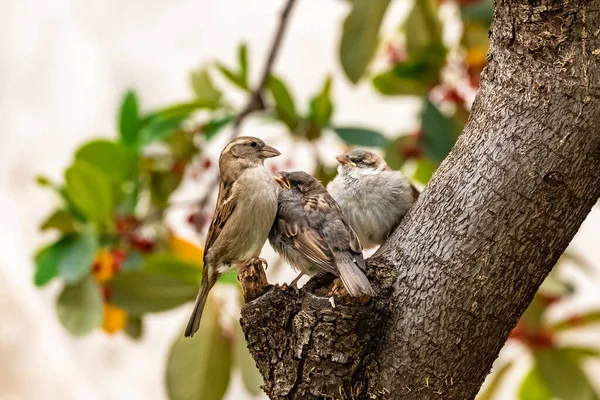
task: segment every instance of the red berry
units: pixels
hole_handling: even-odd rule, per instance
[[[212,162],[209,158],[205,158],[202,164],[202,168],[206,170],[212,167]]]

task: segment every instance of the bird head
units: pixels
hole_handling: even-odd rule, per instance
[[[239,173],[245,169],[263,165],[265,159],[278,156],[281,154],[278,150],[266,144],[260,139],[248,136],[243,136],[234,139],[226,145],[221,154],[219,161],[219,165],[222,173],[225,171],[231,171],[232,174]]]
[[[338,168],[338,172],[342,174],[354,172],[362,173],[366,173],[379,171],[389,169],[385,161],[377,154],[364,150],[356,149],[345,154],[336,156],[336,159],[340,165]]]
[[[300,193],[300,194],[304,195],[312,193],[316,193],[325,192],[326,190],[322,184],[318,180],[307,173],[302,171],[287,172],[283,171],[279,171],[274,175],[274,179],[285,189]]]

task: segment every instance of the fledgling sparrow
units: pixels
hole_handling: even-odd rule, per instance
[[[310,276],[330,273],[340,277],[349,294],[356,297],[362,294],[373,296],[373,289],[364,273],[365,265],[359,240],[349,225],[344,221],[340,208],[319,181],[305,172],[278,172],[274,179],[283,187],[279,190],[277,216],[269,235],[269,242],[276,252],[286,260],[294,269],[299,270],[301,274],[290,284],[295,288],[300,277],[305,274]]]
[[[223,273],[246,264],[253,259],[257,259],[268,235],[276,214],[278,186],[272,176],[264,166],[264,159],[279,156],[280,152],[255,137],[238,137],[227,144],[219,157],[219,191],[215,212],[207,235],[204,252],[204,266],[201,284],[192,314],[185,331],[185,337],[191,336],[198,330],[203,310],[209,291]]]
[[[337,176],[328,185],[327,189],[340,206],[346,220],[355,231],[363,247],[368,249],[383,243],[398,225],[419,196],[419,192],[404,176],[401,172],[392,170],[381,157],[374,153],[363,150],[354,150],[346,154],[335,157],[339,163]]]

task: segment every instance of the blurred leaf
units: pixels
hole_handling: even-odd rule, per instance
[[[218,279],[217,284],[226,284],[230,285],[239,286],[239,282],[237,276],[237,271],[231,271],[224,274]]]
[[[243,384],[247,391],[254,396],[256,396],[262,393],[263,378],[258,369],[255,362],[250,353],[247,347],[245,336],[241,328],[239,321],[234,321],[233,323],[235,330],[235,351],[234,355],[235,363],[240,370]]]
[[[406,48],[408,56],[411,57],[416,54],[423,54],[426,49],[432,45],[436,46],[442,43],[442,25],[437,13],[437,7],[434,0],[420,0],[413,3],[413,7],[402,26],[402,30],[405,34],[406,38]]]
[[[333,127],[333,129],[336,133],[346,144],[351,145],[383,148],[387,145],[388,141],[380,132],[366,128],[356,127]]]
[[[193,157],[199,153],[199,149],[195,146],[194,141],[194,133],[189,131],[182,130],[178,130],[173,134],[171,135],[167,142],[170,149],[172,155],[174,159],[182,161],[187,162],[191,161]]]
[[[42,286],[44,285],[58,275],[58,248],[57,243],[45,246],[36,253],[35,258],[36,269],[34,277],[34,282],[36,286]]]
[[[202,273],[202,264],[197,262],[192,262],[177,257],[176,255],[167,253],[156,253],[146,257],[143,268],[145,272],[167,275],[187,283],[193,284],[198,286],[200,284]]]
[[[134,154],[127,150],[122,144],[105,140],[95,140],[85,144],[79,148],[75,155],[75,160],[82,160],[97,167],[100,171],[110,178],[115,184],[120,186],[126,179],[132,179],[137,160]]]
[[[246,88],[249,87],[248,82],[248,64],[247,47],[246,43],[241,43],[238,48],[238,59],[240,71],[240,76]]]
[[[394,140],[389,141],[385,147],[384,159],[391,169],[398,170],[402,167],[409,156],[418,157],[418,142],[417,135],[411,134],[400,136]]]
[[[126,334],[133,339],[138,339],[142,337],[143,331],[143,323],[141,317],[137,316],[128,316],[126,324],[124,329]]]
[[[162,274],[153,273],[141,270],[143,271],[139,271],[123,272],[111,280],[107,285],[111,293],[111,303],[126,310],[130,314],[136,316],[151,312],[159,312],[171,309],[183,304],[193,299],[198,291],[198,285],[190,283],[174,277]]]
[[[309,118],[322,128],[328,125],[333,112],[333,106],[330,95],[331,86],[332,80],[331,76],[328,76],[320,93],[311,100]]]
[[[37,176],[36,179],[35,178],[37,184],[43,187],[53,187],[53,185],[52,183],[47,177],[43,176],[39,175],[41,176]]]
[[[139,134],[139,143],[140,149],[151,143],[159,141],[164,141],[170,137],[180,126],[184,119],[184,117],[176,117],[168,118],[161,115],[157,115],[149,121],[147,125],[142,128]]]
[[[413,179],[418,182],[422,184],[427,184],[436,170],[438,166],[426,159],[422,158],[417,160],[416,167],[413,175]]]
[[[201,70],[190,72],[190,82],[197,100],[211,104],[217,109],[220,105],[220,101],[222,97],[222,92],[215,87],[210,76],[207,68],[202,68]]]
[[[195,265],[202,266],[203,264],[204,251],[202,247],[198,244],[194,243],[175,235],[176,234],[169,234],[169,247],[173,254],[179,258],[182,259],[194,262]]]
[[[373,78],[373,85],[379,92],[385,95],[403,95],[424,96],[438,83],[441,69],[444,66],[446,50],[443,46],[431,45],[422,54],[418,54],[410,57],[405,61],[399,63],[386,72],[380,73]]]
[[[243,76],[233,71],[217,61],[216,65],[217,69],[221,72],[226,79],[236,86],[248,92],[249,87]]]
[[[124,96],[121,105],[119,115],[119,129],[121,141],[126,145],[130,147],[134,147],[137,141],[137,133],[139,129],[140,121],[137,97],[134,91],[129,90]]]
[[[314,176],[317,179],[325,186],[334,179],[337,174],[337,166],[326,166],[319,162],[315,171]]]
[[[56,229],[63,234],[74,232],[76,229],[75,225],[76,221],[72,215],[66,211],[62,209],[58,209],[53,212],[42,224],[40,228],[43,231],[51,229]]]
[[[519,400],[552,400],[552,396],[549,390],[545,384],[543,380],[539,370],[534,366],[529,372],[526,376],[521,385],[519,389],[518,396]]]
[[[427,99],[421,117],[421,129],[423,132],[422,141],[423,139],[423,149],[427,157],[432,161],[439,164],[448,154],[452,148],[456,140],[457,136],[456,128],[451,120],[444,115]]]
[[[489,375],[490,379],[489,383],[485,389],[478,394],[475,400],[493,400],[496,392],[501,385],[503,379],[508,371],[509,371],[513,364],[512,362],[507,362],[499,368],[492,371],[492,375]]]
[[[107,176],[100,171],[97,167],[83,160],[76,160],[73,165],[66,170],[65,174],[66,188],[66,192],[73,203],[86,217],[96,222],[104,223],[108,221],[112,213],[113,205],[113,195],[110,181]]]
[[[134,271],[139,270],[143,268],[144,260],[142,256],[138,252],[134,251],[128,251],[127,256],[121,265],[121,269],[123,272]]]
[[[595,400],[596,396],[586,376],[577,364],[569,359],[560,349],[549,349],[545,350],[534,352],[535,362],[535,368],[539,370],[541,378],[548,388],[553,397],[565,400]]]
[[[487,61],[486,57],[489,46],[489,24],[485,24],[475,21],[466,21],[463,25],[463,35],[461,39],[461,44],[465,49],[465,64],[469,67],[477,67],[482,68],[486,65]]]
[[[58,271],[60,276],[68,283],[74,283],[79,281],[88,274],[94,261],[98,245],[96,236],[93,232],[88,231],[78,234],[69,234],[57,242],[58,249],[56,254],[58,263]]]
[[[193,101],[178,104],[159,110],[145,118],[145,122],[146,124],[159,116],[163,120],[183,120],[189,117],[194,112],[201,109],[207,109],[211,110],[217,108],[213,102],[198,99]]]
[[[555,331],[561,331],[572,328],[575,328],[591,324],[600,322],[600,313],[598,310],[593,312],[585,313],[581,315],[576,315],[571,317],[564,321],[559,322],[553,325],[552,325],[551,329]]]
[[[193,337],[187,338],[180,334],[173,344],[168,358],[166,372],[166,383],[169,400],[221,400],[226,393],[230,378],[232,361],[232,346],[231,339],[225,336],[222,328],[219,323],[219,314],[216,303],[210,296],[203,312],[202,322],[198,331]]]
[[[478,21],[484,24],[489,26],[491,24],[493,16],[493,0],[481,0],[472,4],[468,4],[461,6],[461,18],[464,21]]]
[[[285,83],[277,77],[271,76],[269,82],[269,88],[274,99],[277,117],[288,126],[289,130],[293,132],[298,124],[298,115],[297,115],[294,101]]]
[[[221,131],[225,126],[235,121],[235,116],[228,116],[223,118],[211,120],[204,126],[203,130],[205,139],[208,140],[212,139],[215,135]]]
[[[349,80],[353,83],[357,83],[365,72],[378,46],[378,39],[380,26],[390,1],[388,0],[353,0],[352,5],[352,9],[344,21],[341,41],[340,46],[340,60],[344,71]]]
[[[600,350],[596,349],[580,347],[561,347],[560,350],[563,353],[571,360],[577,364],[579,364],[589,358],[600,358]]]
[[[542,327],[543,321],[543,316],[546,308],[543,302],[540,297],[536,294],[533,299],[531,303],[525,311],[521,317],[520,323],[522,322],[527,331],[538,331]]]
[[[87,278],[74,285],[69,285],[65,286],[57,301],[57,311],[58,317],[63,326],[73,335],[80,336],[87,334],[101,326],[103,318],[103,305],[100,290],[97,284],[90,275]]]
[[[178,187],[182,179],[182,175],[174,173],[171,171],[153,171],[150,175],[150,190],[152,203],[161,208],[165,208],[168,204],[169,197]]]

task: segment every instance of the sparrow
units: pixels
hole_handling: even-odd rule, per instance
[[[335,157],[339,163],[337,176],[329,183],[327,188],[329,192],[341,208],[345,219],[355,231],[363,247],[368,249],[381,244],[385,241],[398,225],[419,196],[419,192],[403,175],[400,171],[392,170],[381,157],[374,153],[358,149]]]
[[[222,274],[253,261],[265,261],[257,257],[266,241],[277,211],[277,195],[279,187],[271,175],[264,166],[264,159],[279,156],[280,152],[255,137],[239,137],[226,144],[219,158],[219,185],[218,198],[213,218],[206,239],[203,259],[204,265],[201,284],[190,319],[185,331],[185,337],[192,336],[198,330],[204,306],[209,292]]]
[[[311,276],[330,273],[340,277],[345,288],[351,296],[357,297],[363,294],[373,296],[374,292],[364,272],[365,264],[360,243],[355,233],[343,218],[341,209],[319,181],[305,172],[277,172],[274,177],[281,187],[278,197],[277,214],[269,235],[269,242],[275,251],[300,273],[290,285],[297,289],[297,282],[304,274]]]

